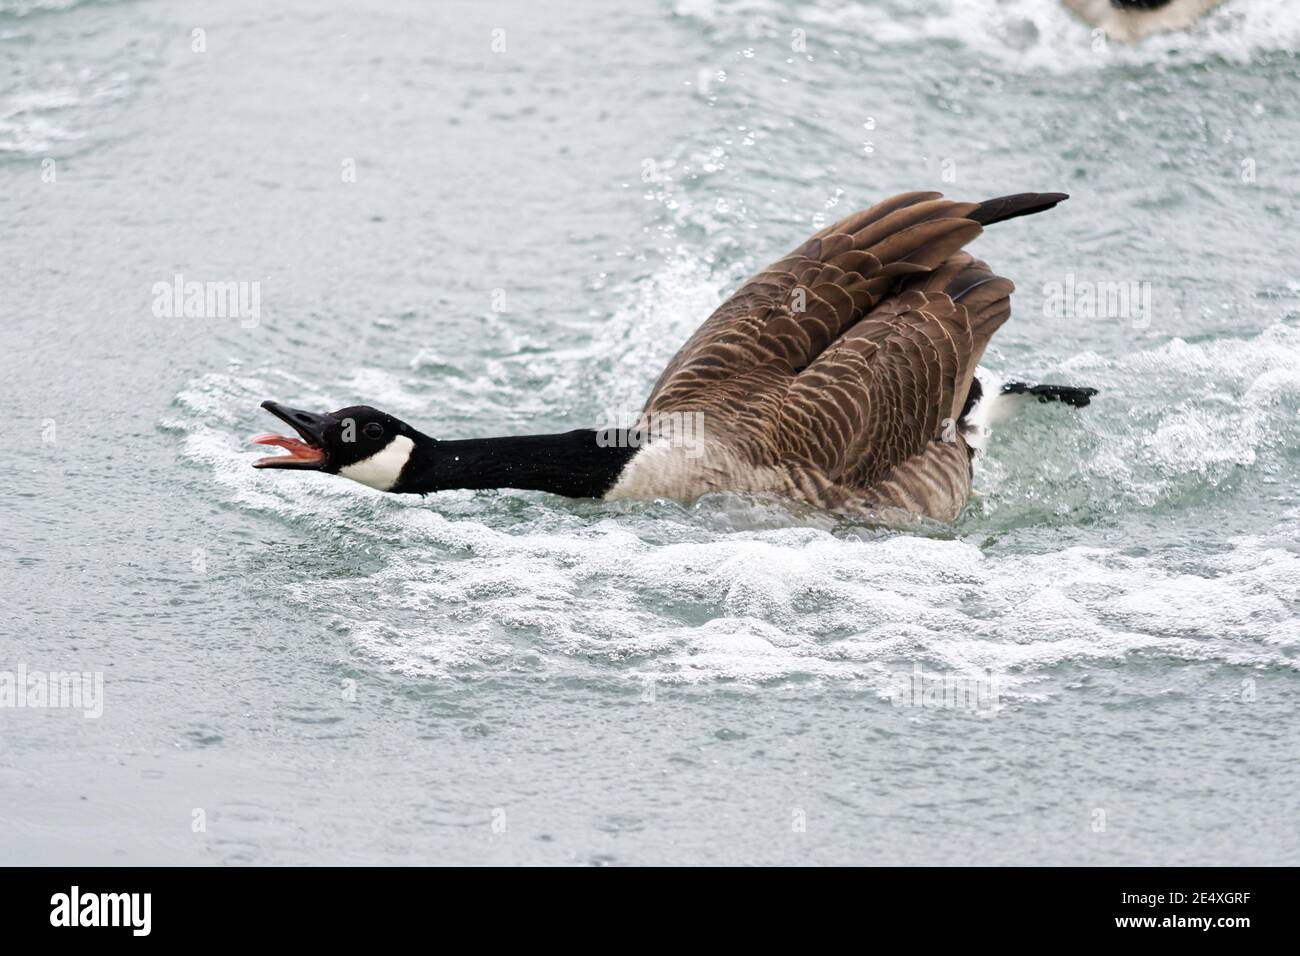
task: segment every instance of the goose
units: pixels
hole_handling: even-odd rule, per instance
[[[249,440],[288,451],[254,461],[255,468],[311,470],[339,474],[384,492],[425,494],[442,490],[512,488],[610,500],[667,498],[688,502],[710,492],[736,491],[778,495],[831,511],[897,520],[954,521],[970,498],[974,461],[993,425],[1028,400],[1086,407],[1095,388],[996,381],[976,368],[993,333],[1010,317],[1013,285],[964,249],[986,226],[1049,209],[1069,197],[1061,193],[1024,193],[978,203],[948,200],[935,191],[899,194],[824,228],[788,255],[749,279],[708,318],[673,357],[653,387],[640,421],[632,428],[462,440],[435,440],[388,413],[361,404],[321,415],[265,400],[261,406],[297,431],[297,437],[266,432]]]
[[[1104,30],[1107,36],[1121,42],[1134,42],[1156,33],[1180,30],[1190,27],[1206,12],[1223,2],[1223,0],[1063,0],[1066,7],[1093,25]]]

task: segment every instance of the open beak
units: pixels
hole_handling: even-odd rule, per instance
[[[273,433],[264,433],[249,438],[252,443],[282,447],[290,454],[260,458],[252,464],[257,468],[286,468],[310,470],[322,470],[327,460],[324,435],[326,428],[335,422],[334,417],[297,410],[267,399],[262,403],[262,407],[295,429],[301,438],[288,437]]]

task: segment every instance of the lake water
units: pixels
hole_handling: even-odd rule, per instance
[[[1127,49],[1103,44],[1049,0],[344,3],[0,1],[0,316],[3,393],[0,672],[82,671],[102,677],[102,716],[71,708],[0,708],[0,860],[7,863],[1100,864],[1300,863],[1300,239],[1300,8],[1283,0],[1232,0],[1194,31]],[[399,499],[330,476],[253,471],[248,435],[274,427],[263,398],[321,411],[365,401],[444,439],[598,426],[637,408],[669,355],[743,277],[794,247],[823,222],[911,188],[972,200],[1024,190],[1064,190],[1073,198],[1050,213],[991,227],[974,248],[1020,288],[984,364],[1001,374],[1099,387],[1089,409],[1036,406],[994,436],[973,503],[953,530],[920,536],[874,530],[775,502],[722,495],[690,505],[581,502],[510,490]],[[257,290],[255,317],[169,317],[154,290],[178,277]],[[1094,282],[1132,296],[1090,307]]]

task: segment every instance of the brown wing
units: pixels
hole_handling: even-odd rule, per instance
[[[843,487],[866,488],[930,467],[931,458],[950,470],[967,458],[929,449],[932,442],[960,443],[953,435],[977,363],[993,331],[1008,317],[1011,284],[959,249],[981,232],[981,225],[1049,208],[1064,197],[1059,194],[1025,194],[977,204],[948,201],[933,193],[911,193],[893,198],[826,228],[785,258],[752,278],[705,322],[668,365],[651,394],[647,412],[704,411],[710,436],[726,441],[752,463],[804,463]]]
[[[977,204],[945,201],[936,193],[912,193],[892,198],[823,230],[795,251],[750,279],[698,329],[663,371],[647,402],[647,412],[663,412],[697,407],[708,400],[720,381],[731,380],[756,368],[774,364],[791,371],[802,370],[898,285],[900,276],[931,272],[951,254],[980,232],[979,224],[961,217],[977,209]]]
[[[774,450],[781,460],[803,462],[840,487],[868,492],[878,502],[943,517],[955,516],[969,491],[969,456],[957,425],[975,367],[992,332],[1009,316],[1010,281],[995,275],[964,252],[951,257],[940,270],[885,300],[789,384],[780,422],[771,433]]]

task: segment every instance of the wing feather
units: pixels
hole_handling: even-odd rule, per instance
[[[989,222],[1051,207],[1060,194],[1026,194],[977,204],[951,201],[936,193],[920,192],[895,196],[823,229],[790,254],[752,277],[714,312],[669,363],[651,393],[647,412],[703,411],[710,438],[724,442],[739,460],[770,468],[794,467],[813,486],[855,491],[884,503],[953,517],[969,490],[969,454],[956,426],[977,364],[993,333],[1009,317],[1012,284],[962,250]]]

